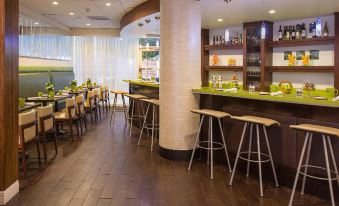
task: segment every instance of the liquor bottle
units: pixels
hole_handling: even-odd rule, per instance
[[[304,22],[301,27],[302,27],[301,30],[301,38],[304,39],[306,38],[306,27]]]
[[[278,39],[281,40],[283,39],[283,36],[281,24],[279,30],[278,35]]]
[[[322,32],[321,29],[322,31],[321,18],[317,17],[319,18],[316,18],[315,26],[316,28],[315,27],[316,33],[316,37],[319,37],[317,38],[321,37]]]
[[[329,35],[328,27],[327,22],[326,20],[323,32],[323,36],[326,37],[330,36]]]
[[[243,42],[243,37],[241,33],[239,36],[239,43],[242,44]]]
[[[295,27],[294,25],[291,33],[291,39],[295,40],[294,39],[296,38],[296,34]]]
[[[235,44],[238,44],[239,42],[238,32],[237,34],[236,32],[235,39]]]
[[[296,26],[296,30],[295,37],[296,39],[300,39],[300,26],[298,23]]]
[[[288,27],[284,26],[284,30],[283,39],[286,40],[287,38],[286,39],[287,32],[287,28]]]
[[[213,45],[216,45],[216,38],[217,37],[213,36]]]
[[[316,30],[316,23],[315,21],[312,25],[312,37],[315,38],[317,37]]]
[[[286,34],[286,40],[289,40],[290,38],[290,31],[289,27],[287,27]]]
[[[219,38],[220,43],[218,44],[222,45],[223,44],[222,37],[221,35]]]

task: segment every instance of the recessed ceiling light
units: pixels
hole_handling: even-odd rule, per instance
[[[108,2],[104,5],[109,6],[111,6],[111,4],[112,3]]]
[[[222,22],[224,20],[222,19],[217,19],[218,22]]]
[[[33,24],[38,25],[39,25],[39,22],[36,22]]]
[[[54,5],[58,5],[60,3],[56,1],[53,1],[52,4]]]
[[[272,14],[276,13],[276,11],[272,9],[268,11],[270,12],[268,13]]]
[[[70,13],[68,14],[72,16],[76,14],[74,12],[70,12]]]
[[[92,24],[88,23],[87,22],[86,26],[90,26]]]

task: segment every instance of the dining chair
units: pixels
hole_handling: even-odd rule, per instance
[[[91,118],[91,122],[93,125],[93,113],[95,116],[94,112],[95,113],[94,91],[88,91],[87,95],[87,99],[85,103],[84,104],[85,112],[90,114]]]
[[[26,151],[26,145],[30,144],[31,143],[35,143],[37,148],[37,152],[39,164],[39,169],[41,166],[41,161],[39,143],[39,137],[37,120],[37,116],[36,111],[32,110],[32,111],[24,113],[19,114],[19,150],[21,154],[22,166],[24,177],[27,177],[27,172]]]
[[[85,109],[84,102],[84,98],[83,94],[79,94],[81,95],[76,96],[77,110],[77,114],[79,119],[80,125],[81,134],[83,134],[83,130],[82,128],[84,123],[85,129],[87,132],[87,119]]]
[[[54,105],[50,104],[49,105],[44,107],[40,107],[37,109],[38,123],[40,138],[41,136],[43,144],[44,158],[45,162],[47,162],[47,154],[46,143],[47,135],[49,134],[53,136],[56,156],[58,152],[57,143],[57,134],[56,129],[55,118],[53,110],[53,106]]]
[[[72,141],[74,141],[73,125],[75,125],[77,130],[77,135],[79,138],[79,119],[76,110],[76,105],[75,98],[70,98],[66,99],[66,108],[61,112],[59,112],[55,113],[55,118],[57,126],[58,125],[69,125],[71,137]]]

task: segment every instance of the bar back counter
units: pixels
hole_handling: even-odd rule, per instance
[[[212,109],[229,113],[235,116],[251,115],[273,119],[280,122],[280,126],[271,127],[267,130],[278,177],[281,184],[290,187],[293,185],[296,170],[305,138],[305,133],[296,131],[290,128],[290,125],[308,123],[339,128],[339,102],[323,101],[313,102],[305,101],[305,103],[297,99],[294,101],[285,101],[280,97],[264,97],[257,94],[250,94],[245,92],[233,93],[218,92],[210,88],[203,88],[201,89],[193,89],[193,93],[200,96],[200,107],[206,109]],[[229,118],[225,118],[223,122],[224,132],[232,161],[234,161],[244,124]],[[322,143],[322,139],[320,135],[315,135],[313,139],[312,148],[312,153],[310,157],[310,164],[325,166],[325,160]],[[306,188],[306,192],[308,192],[328,198],[329,197],[328,188],[328,182],[316,181],[308,179]],[[331,137],[336,158],[339,156],[339,139],[335,137]],[[274,181],[272,177],[270,165],[265,165],[263,172],[267,174],[265,178],[271,178],[272,183]],[[216,161],[222,164],[226,162],[224,153],[220,152],[216,154]],[[214,134],[218,141],[221,141],[221,136],[218,132],[217,124],[215,122]],[[252,164],[251,172],[253,171],[252,175],[258,174],[257,164]],[[315,170],[311,170],[310,173],[315,175],[324,174],[323,171]],[[246,166],[245,162],[240,163],[240,170],[246,172]],[[202,131],[202,138],[207,138],[207,126]],[[267,149],[264,144],[260,147],[267,153]],[[338,188],[335,186],[335,194],[338,194]],[[244,148],[249,147],[244,144]],[[259,133],[263,134],[262,129]]]

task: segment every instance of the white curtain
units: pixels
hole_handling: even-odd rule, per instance
[[[86,81],[89,77],[92,81],[102,85],[107,85],[110,90],[115,89],[128,91],[128,83],[123,82],[122,80],[131,79],[136,79],[138,68],[138,38],[123,38],[99,36],[98,37],[92,36],[76,36],[73,40],[73,56],[75,76],[79,83],[87,82]]]

